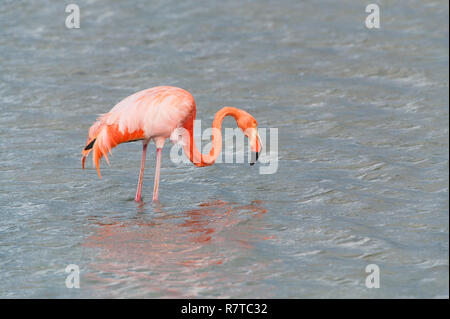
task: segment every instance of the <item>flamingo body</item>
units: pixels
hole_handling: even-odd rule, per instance
[[[188,91],[179,88],[166,86],[160,86],[138,92],[126,98],[120,102],[101,118],[101,121],[108,125],[118,125],[119,132],[134,132],[142,129],[144,138],[146,139],[163,138],[168,138],[176,128],[181,126],[190,114],[195,113],[196,107],[194,99]]]

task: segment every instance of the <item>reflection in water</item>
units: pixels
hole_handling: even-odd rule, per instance
[[[94,235],[88,238],[84,245],[88,247],[101,248],[95,264],[89,266],[92,272],[84,277],[90,282],[94,281],[96,288],[114,287],[114,293],[120,294],[121,286],[132,289],[136,296],[164,296],[169,297],[198,296],[203,291],[210,290],[213,282],[226,280],[226,275],[222,278],[217,278],[217,269],[214,273],[214,278],[210,277],[209,267],[218,267],[239,257],[248,255],[255,242],[267,239],[261,232],[261,218],[267,211],[257,205],[261,202],[253,202],[248,205],[240,205],[219,201],[200,204],[199,208],[177,213],[168,213],[161,207],[154,208],[155,214],[148,214],[144,203],[139,205],[134,219],[125,221],[95,221],[99,228]]]

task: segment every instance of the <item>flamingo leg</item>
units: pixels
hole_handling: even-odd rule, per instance
[[[144,169],[146,157],[146,152],[148,144],[149,143],[144,143],[143,146],[142,156],[140,170],[138,184],[137,190],[135,198],[135,201],[140,202],[141,200],[142,187],[143,181]]]
[[[159,182],[160,176],[161,159],[162,155],[162,148],[157,148],[156,168],[155,173],[154,187],[153,194],[153,201],[158,201]]]

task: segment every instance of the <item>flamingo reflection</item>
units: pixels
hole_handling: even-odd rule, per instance
[[[216,276],[211,279],[213,267],[217,267],[234,259],[238,256],[248,254],[253,247],[254,243],[269,238],[262,233],[262,217],[267,210],[259,206],[261,202],[255,201],[247,205],[241,205],[220,201],[214,201],[201,204],[197,208],[178,213],[168,213],[161,208],[155,209],[156,215],[142,214],[146,207],[141,204],[134,219],[125,221],[111,220],[106,222],[96,220],[95,224],[98,228],[95,234],[87,238],[84,246],[99,249],[96,262],[90,265],[92,272],[84,277],[96,287],[115,286],[125,289],[134,288],[127,291],[129,297],[131,292],[139,296],[157,297],[164,296],[169,297],[196,296],[209,289],[214,281],[225,280]],[[120,292],[119,288],[110,290]]]

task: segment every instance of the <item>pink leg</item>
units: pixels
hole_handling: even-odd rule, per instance
[[[160,172],[161,162],[162,152],[162,148],[157,148],[156,168],[155,173],[154,187],[153,194],[153,201],[158,201],[158,194],[159,186]]]
[[[135,201],[140,202],[141,200],[141,196],[143,180],[144,170],[145,163],[146,157],[146,152],[148,144],[149,143],[144,143],[143,146],[142,156],[139,177],[137,190],[135,198]]]

